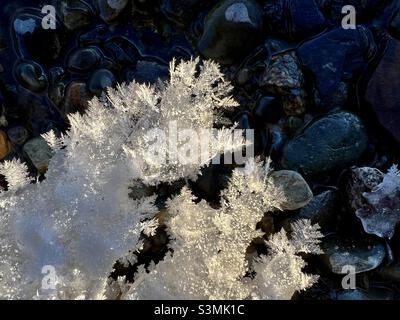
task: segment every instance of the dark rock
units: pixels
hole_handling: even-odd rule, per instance
[[[156,62],[143,60],[139,60],[133,69],[127,71],[125,74],[126,81],[130,82],[134,80],[141,83],[146,83],[155,84],[158,79],[164,80],[168,78],[169,72],[167,67]]]
[[[397,39],[400,40],[400,11],[398,11],[397,14],[394,15],[390,22],[389,28],[388,28],[391,35]]]
[[[354,30],[345,30],[338,28],[323,34],[305,43],[298,48],[297,55],[303,67],[311,76],[314,81],[314,93],[316,105],[324,109],[331,109],[343,106],[347,101],[348,86],[351,81],[356,79],[367,66],[368,62],[373,58],[376,48],[371,33],[365,28],[360,26]]]
[[[307,175],[314,175],[336,169],[342,169],[353,163],[359,159],[367,147],[368,143],[368,138],[364,126],[359,118],[352,113],[344,112],[340,112],[327,115],[308,124],[291,140],[285,145],[281,162],[283,167],[301,172]]]
[[[99,69],[92,74],[88,82],[88,88],[91,93],[95,95],[100,96],[102,92],[103,92],[109,87],[113,87],[116,83],[116,79],[114,75],[110,70],[104,69]]]
[[[399,125],[400,119],[400,90],[398,89],[400,86],[400,40],[389,38],[387,46],[384,55],[374,72],[366,88],[366,99],[371,105],[381,125],[385,128],[400,142],[400,129]]]
[[[400,283],[400,263],[398,262],[396,262],[392,264],[387,266],[381,266],[377,271],[377,273],[382,279],[395,282]]]
[[[176,23],[180,25],[184,25],[190,21],[198,11],[199,6],[203,0],[161,0],[160,8],[163,13],[167,18]]]
[[[387,288],[380,287],[376,288],[371,288],[367,290],[361,288],[357,288],[353,290],[342,290],[337,293],[336,299],[339,300],[393,300],[394,296],[394,291]]]
[[[87,87],[86,83],[79,81],[74,81],[69,84],[66,89],[65,96],[63,104],[62,111],[64,115],[77,112],[84,113],[88,106],[88,102],[93,96],[89,91]]]
[[[234,121],[238,123],[237,129],[241,129],[248,130],[246,129],[254,130],[254,142],[250,140],[250,143],[254,143],[254,151],[256,155],[260,155],[265,151],[268,141],[268,133],[265,129],[257,127],[255,120],[250,112],[245,111],[240,113],[236,116]]]
[[[128,0],[96,0],[100,12],[100,16],[105,22],[109,23],[115,20],[122,12],[128,3]]]
[[[69,55],[67,64],[70,69],[75,72],[85,72],[90,70],[96,67],[100,62],[102,55],[98,48],[92,46],[88,47],[79,48],[74,51]]]
[[[320,11],[319,8],[314,0],[274,0],[272,1],[266,1],[264,8],[264,12],[266,23],[270,31],[276,34],[285,36],[291,38],[303,38],[318,33],[325,27],[327,23],[325,18]]]
[[[58,23],[56,25],[56,29],[46,29],[42,27],[43,14],[34,12],[34,14],[30,13],[22,13],[16,17],[13,23],[13,27],[15,34],[16,45],[20,54],[23,58],[33,60],[43,64],[46,64],[58,58],[64,44],[64,37],[61,32]]]
[[[39,64],[33,61],[23,61],[18,64],[15,69],[15,76],[19,83],[25,88],[33,92],[38,93],[42,93],[47,89],[48,85],[48,81],[43,69]]]
[[[262,33],[262,19],[261,8],[254,0],[225,0],[220,3],[210,12],[205,21],[204,31],[197,45],[200,52],[206,58],[215,60],[223,64],[231,64],[244,56],[254,49],[257,44]]]
[[[331,235],[323,238],[321,246],[324,253],[322,259],[326,265],[327,265],[331,272],[338,274],[346,274],[350,271],[343,268],[346,266],[351,266],[355,268],[355,273],[361,273],[376,269],[383,261],[386,255],[386,247],[374,238],[368,238],[362,239]]]
[[[256,121],[260,121],[263,123],[269,123],[274,124],[278,122],[284,114],[282,109],[281,102],[279,98],[275,96],[263,96],[257,103],[253,110],[253,114],[256,120]]]
[[[10,139],[11,143],[19,145],[23,144],[25,142],[29,135],[27,130],[24,127],[20,126],[12,126],[14,127],[10,127],[7,131],[8,138]]]
[[[84,1],[78,0],[66,0],[62,1],[61,8],[60,12],[61,12],[62,21],[67,29],[72,30],[78,29],[88,25],[93,21],[94,13],[89,4]]]
[[[293,54],[288,53],[274,56],[265,71],[261,84],[264,87],[271,93],[281,96],[284,110],[287,115],[298,115],[303,114],[306,110],[306,93],[304,89],[304,77],[296,58]]]
[[[313,224],[318,223],[322,230],[325,231],[333,228],[334,222],[337,217],[338,212],[340,211],[339,196],[338,192],[334,190],[327,190],[313,197],[313,198],[307,205],[300,209],[298,213],[295,218],[304,219],[310,219]]]

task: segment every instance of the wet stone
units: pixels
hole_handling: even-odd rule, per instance
[[[368,139],[364,125],[356,115],[348,112],[339,112],[326,115],[311,122],[298,132],[294,138],[287,143],[283,149],[283,154],[281,163],[284,168],[298,171],[307,175],[314,175],[338,169],[342,169],[357,161],[361,157],[368,145]]]
[[[206,58],[215,60],[220,63],[229,65],[242,58],[248,53],[255,48],[259,41],[261,36],[263,27],[262,20],[261,8],[254,0],[225,0],[213,8],[205,20],[204,31],[197,44],[200,53]]]
[[[253,114],[256,120],[265,123],[271,123],[273,124],[278,122],[284,114],[282,109],[281,102],[279,98],[275,96],[263,96],[257,103],[253,110]]]
[[[300,1],[292,0],[275,0],[271,1],[266,1],[263,9],[266,22],[270,31],[276,34],[285,36],[289,38],[299,38],[301,39],[319,32],[327,25],[327,21],[321,12],[315,0],[304,0]]]
[[[335,219],[336,219],[340,209],[340,205],[339,202],[340,198],[338,192],[334,190],[327,190],[313,197],[313,198],[307,205],[300,209],[298,213],[295,218],[306,219],[310,219],[313,224],[318,223],[323,231],[331,229],[334,225]]]
[[[361,273],[376,269],[383,261],[386,255],[386,247],[374,238],[354,238],[342,236],[331,235],[323,238],[321,247],[324,252],[322,259],[331,272],[338,274],[348,274],[347,266],[353,266],[355,269],[355,273]]]
[[[400,40],[390,38],[384,55],[374,72],[367,86],[366,93],[366,99],[372,107],[381,125],[391,133],[397,141],[400,141],[400,128],[399,124],[400,120],[400,67]]]
[[[4,131],[0,130],[0,160],[5,158],[9,153],[11,148],[9,142],[7,138],[7,134]]]
[[[10,127],[7,131],[7,134],[9,139],[13,144],[20,145],[24,143],[28,137],[29,136],[28,132],[24,127],[20,126],[12,126],[14,127]]]
[[[128,3],[128,0],[97,0],[97,4],[100,12],[100,16],[104,21],[109,23],[110,22],[114,21],[122,12]]]
[[[99,69],[92,74],[88,82],[88,88],[91,93],[98,96],[109,87],[113,87],[116,83],[116,80],[114,75],[110,70],[104,69]]]
[[[72,71],[79,72],[84,72],[88,71],[92,69],[100,63],[101,58],[101,54],[96,47],[85,47],[83,48],[79,48],[70,54],[67,65]]]
[[[314,81],[314,95],[316,105],[322,109],[328,110],[341,107],[347,102],[348,85],[358,73],[362,72],[375,52],[375,45],[373,41],[372,34],[365,28],[361,26],[354,30],[347,30],[344,33],[342,28],[334,29],[302,44],[297,50],[297,55],[303,68],[308,72]]]
[[[48,81],[43,69],[39,64],[33,61],[25,61],[18,64],[15,69],[15,74],[16,78],[21,85],[25,88],[35,93],[42,93],[47,89],[48,85]]]
[[[270,176],[272,183],[284,193],[285,202],[280,206],[284,210],[295,210],[300,208],[306,205],[310,202],[313,197],[313,194],[307,183],[302,176],[298,173],[294,171],[287,170],[273,171]]]
[[[59,29],[58,22],[56,25],[56,29],[46,29],[42,27],[42,22],[43,16],[40,14],[34,14],[22,13],[16,17],[13,23],[13,29],[16,40],[16,44],[23,58],[37,61],[37,62],[45,64],[58,58],[61,53],[62,47],[64,43],[64,39]]]
[[[41,137],[37,137],[28,141],[23,147],[23,151],[30,160],[35,167],[39,173],[43,173],[47,170],[50,160],[52,156],[52,151],[45,140]]]
[[[62,111],[64,115],[77,112],[83,113],[88,106],[88,102],[92,97],[92,96],[87,87],[86,83],[79,81],[74,81],[69,84],[66,89],[65,96],[63,104]]]
[[[381,287],[376,288],[371,288],[367,290],[359,288],[352,290],[342,290],[337,293],[336,299],[339,300],[392,300],[394,297],[394,292],[387,288]]]
[[[79,0],[65,0],[61,6],[61,14],[62,20],[66,28],[70,30],[73,30],[81,28],[90,24],[92,20],[94,15],[88,4],[83,1]]]

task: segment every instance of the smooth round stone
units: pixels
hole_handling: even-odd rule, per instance
[[[283,192],[283,197],[285,200],[280,206],[282,210],[295,210],[300,208],[308,204],[313,198],[313,194],[307,183],[302,176],[298,173],[294,171],[284,170],[276,171],[271,173],[270,178],[273,184]]]
[[[24,127],[20,126],[13,126],[15,127],[11,127],[7,130],[7,134],[11,143],[16,144],[22,144],[25,142],[29,135],[27,130]]]
[[[222,64],[231,64],[243,57],[253,49],[257,44],[262,34],[263,25],[262,20],[262,9],[254,0],[225,0],[216,5],[205,19],[204,31],[198,42],[197,46],[201,54],[208,59],[212,59]]]
[[[101,55],[98,49],[94,47],[83,47],[85,48],[80,48],[71,53],[68,59],[68,66],[72,71],[79,72],[84,72],[88,71],[92,69],[99,64],[101,59]]]
[[[28,141],[23,147],[23,151],[38,171],[38,172],[43,173],[47,170],[50,160],[52,156],[52,151],[45,140],[41,137],[37,137]]]
[[[347,266],[351,266],[355,268],[355,273],[361,273],[376,269],[383,261],[386,255],[386,250],[385,246],[373,238],[359,238],[361,239],[342,237],[332,235],[324,238],[321,245],[324,255],[321,257],[332,273],[339,274],[348,274]]]
[[[90,24],[94,16],[94,15],[90,8],[82,2],[74,1],[73,3],[66,1],[61,7],[61,15],[63,23],[67,29],[72,30],[78,29],[86,26]]]
[[[88,82],[88,88],[91,93],[98,96],[109,87],[113,87],[116,83],[116,80],[114,75],[110,70],[106,69],[99,69],[92,74]]]
[[[128,0],[97,0],[97,3],[99,8],[100,14],[100,18],[104,20],[106,22],[110,22],[115,20],[122,12],[128,3]]]
[[[313,197],[313,198],[307,205],[300,209],[298,215],[297,213],[296,218],[306,219],[310,219],[313,224],[318,223],[322,230],[326,230],[330,228],[334,225],[333,223],[340,209],[339,196],[338,192],[333,190],[327,190]]]
[[[57,21],[55,30],[50,28],[46,29],[42,27],[42,22],[45,15],[41,13],[22,13],[17,16],[13,22],[13,29],[15,37],[15,45],[23,58],[34,60],[43,64],[53,61],[59,57],[61,53],[65,38],[62,33]]]
[[[35,93],[42,93],[47,89],[48,85],[48,81],[46,76],[41,66],[33,61],[25,61],[18,64],[15,70],[15,74],[16,78],[21,85],[25,88]]]
[[[284,168],[298,171],[307,175],[314,175],[337,169],[342,169],[350,165],[362,156],[368,145],[368,137],[364,126],[360,119],[354,114],[347,112],[339,112],[326,115],[308,124],[291,140],[284,146],[281,163]]]
[[[88,102],[92,97],[92,95],[89,91],[85,82],[79,81],[72,81],[67,87],[65,91],[65,96],[63,104],[62,111],[65,115],[71,113],[79,112],[84,113],[88,106]]]
[[[10,146],[7,137],[6,133],[4,131],[0,130],[0,160],[4,158],[8,155],[10,151]]]

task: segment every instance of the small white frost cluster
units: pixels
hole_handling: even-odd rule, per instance
[[[164,164],[154,163],[145,155],[150,145],[144,136],[153,129],[167,130],[172,120],[180,130],[187,128],[198,131],[212,128],[214,124],[224,120],[221,112],[236,105],[229,95],[232,86],[225,82],[217,65],[211,62],[200,64],[196,60],[170,65],[170,81],[153,86],[135,83],[121,85],[101,98],[92,100],[85,115],[75,114],[69,116],[71,127],[67,134],[58,139],[53,131],[43,135],[53,150],[53,155],[44,181],[31,184],[24,164],[16,160],[3,162],[0,166],[0,174],[4,175],[8,183],[8,190],[0,193],[0,299],[97,299],[105,297],[105,288],[114,263],[120,258],[130,259],[127,253],[140,247],[140,231],[152,236],[157,229],[155,195],[132,200],[128,195],[132,183],[155,185],[161,182],[171,183],[179,179],[195,179],[201,169],[209,160],[197,164],[169,162]],[[295,234],[289,241],[282,232],[271,239],[272,256],[263,257],[249,265],[245,258],[245,251],[251,240],[260,234],[255,228],[263,213],[272,208],[279,208],[280,194],[268,180],[268,169],[252,162],[248,176],[235,172],[228,189],[224,192],[221,209],[213,209],[204,202],[194,203],[189,190],[185,188],[181,194],[168,203],[171,217],[168,224],[174,250],[149,273],[139,272],[133,286],[125,296],[144,298],[246,298],[250,296],[260,298],[290,298],[294,291],[305,288],[311,284],[314,278],[301,274],[303,263],[297,252],[317,252],[316,244],[320,234],[306,222],[295,226]],[[222,128],[209,144],[222,146],[215,153],[223,150],[221,139],[232,130]],[[247,270],[257,270],[257,276],[252,280],[244,276]],[[282,274],[282,279],[273,284],[274,274]],[[42,274],[50,269],[45,266],[53,266],[55,274]],[[47,280],[52,276],[54,287],[49,289]],[[232,151],[243,146],[230,145]]]

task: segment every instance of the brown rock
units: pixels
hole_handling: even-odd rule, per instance
[[[10,150],[10,145],[5,132],[1,130],[0,131],[0,160],[3,159],[9,154]]]
[[[89,91],[85,83],[80,81],[74,81],[69,84],[66,90],[64,102],[62,106],[62,111],[65,115],[71,113],[79,112],[83,114],[88,106],[88,102],[93,96]]]

